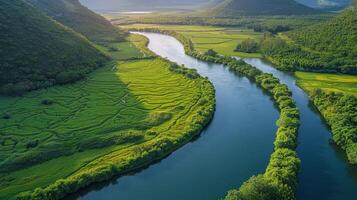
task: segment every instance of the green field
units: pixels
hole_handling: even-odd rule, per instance
[[[29,93],[21,97],[0,97],[0,152],[0,199],[12,199],[21,192],[33,190],[38,187],[48,186],[60,179],[72,179],[77,174],[93,174],[115,163],[120,166],[139,167],[122,161],[125,159],[136,159],[136,153],[141,152],[140,148],[150,147],[163,139],[179,140],[193,133],[193,125],[203,119],[202,111],[206,112],[213,104],[212,87],[206,79],[200,78],[189,78],[181,74],[173,72],[169,69],[171,64],[164,60],[157,58],[141,60],[125,61],[111,64],[94,72],[84,80],[71,85],[58,86]],[[138,57],[144,57],[143,53],[149,53],[146,49],[139,50],[136,46],[143,47],[146,41],[140,36],[130,36],[132,43],[126,42],[115,45],[119,51],[109,52],[115,59],[126,59]]]
[[[311,91],[314,89],[319,88],[325,91],[330,92],[337,92],[354,95],[357,96],[357,76],[349,75],[328,74],[318,73],[300,72],[296,72],[295,74],[298,79],[298,83],[304,90]]]
[[[176,31],[182,34],[188,38],[194,43],[195,49],[201,52],[205,52],[209,49],[212,49],[219,53],[223,55],[230,56],[237,56],[246,58],[249,57],[262,57],[261,53],[250,53],[236,52],[234,51],[237,45],[244,40],[248,38],[254,39],[258,41],[263,37],[263,34],[252,31],[254,30],[245,29],[227,28],[207,26],[199,26],[177,25],[164,25],[142,24],[132,24],[134,25],[120,26],[125,29],[136,28],[156,28],[164,30],[169,30]]]

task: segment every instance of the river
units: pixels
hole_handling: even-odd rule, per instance
[[[357,198],[357,168],[347,164],[347,160],[344,153],[331,142],[331,134],[326,124],[314,107],[310,102],[306,93],[295,84],[295,77],[287,73],[278,70],[272,67],[272,65],[259,59],[245,59],[246,62],[256,67],[265,72],[274,74],[274,76],[279,78],[283,83],[287,85],[293,93],[293,97],[296,102],[301,114],[301,125],[298,138],[299,142],[297,151],[301,160],[301,169],[299,175],[299,185],[297,195],[297,200],[315,200],[319,199],[328,200],[349,200]]]
[[[92,200],[120,199],[131,200],[216,200],[225,196],[227,190],[238,187],[251,176],[264,172],[273,149],[273,144],[277,127],[275,123],[279,116],[278,111],[270,97],[263,93],[261,89],[244,77],[239,77],[235,75],[222,65],[203,62],[185,55],[183,46],[173,37],[152,33],[141,33],[150,39],[149,48],[155,53],[179,64],[183,64],[187,67],[197,69],[202,76],[208,77],[216,89],[217,106],[215,115],[210,125],[206,128],[198,139],[186,145],[163,160],[143,170],[126,176],[118,177],[108,182],[94,185],[68,198],[69,199]],[[302,114],[302,125],[300,129],[298,154],[302,160],[302,168],[299,178],[298,199],[304,200],[315,199],[351,199],[357,192],[356,170],[354,170],[345,163],[345,159],[340,152],[336,151],[329,142],[330,134],[326,126],[319,116],[309,104],[308,98],[303,91],[296,87],[294,77],[276,70],[272,66],[257,59],[247,59],[246,61],[264,71],[273,73],[289,86],[293,93]]]

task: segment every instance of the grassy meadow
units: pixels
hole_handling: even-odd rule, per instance
[[[301,72],[296,72],[295,74],[298,79],[298,85],[307,91],[311,91],[314,89],[319,88],[327,92],[335,92],[348,94],[357,96],[357,76],[352,75],[330,74],[319,73]]]
[[[179,25],[164,25],[142,24],[134,24],[132,25],[120,26],[125,29],[138,28],[156,28],[164,30],[170,30],[178,32],[182,34],[188,38],[192,41],[196,50],[201,52],[205,52],[209,49],[212,49],[219,53],[223,55],[230,56],[237,56],[245,58],[249,58],[254,57],[261,58],[263,54],[257,53],[252,53],[236,52],[234,51],[238,44],[244,40],[250,38],[259,41],[263,37],[263,33],[254,32],[253,30],[247,29],[230,28],[207,26],[201,26]]]
[[[111,44],[117,49],[101,48],[115,59],[123,60],[128,59],[133,60],[113,62],[89,75],[86,79],[73,84],[53,87],[28,93],[20,97],[0,97],[0,110],[2,111],[0,121],[0,195],[0,199],[14,199],[19,193],[50,185],[61,179],[71,178],[77,174],[91,174],[113,164],[122,165],[129,164],[122,159],[135,159],[134,153],[141,152],[140,148],[149,147],[159,139],[179,139],[191,133],[193,123],[201,118],[201,112],[213,104],[213,88],[205,78],[191,78],[170,70],[171,63],[160,58],[142,59],[133,59],[147,56],[150,52],[143,48],[147,41],[141,36],[131,35],[128,42]]]

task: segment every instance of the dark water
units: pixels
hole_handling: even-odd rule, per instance
[[[299,132],[299,140],[298,153],[301,160],[301,168],[299,176],[299,184],[297,196],[297,200],[348,200],[357,199],[357,171],[356,167],[349,166],[343,152],[331,143],[331,134],[327,126],[321,118],[314,107],[310,103],[307,96],[299,87],[295,85],[295,77],[283,72],[277,70],[270,64],[258,59],[244,59],[250,64],[260,69],[265,72],[274,74],[277,77],[284,83],[288,85],[293,92],[293,96],[301,112],[301,126]]]
[[[69,198],[72,199],[95,200],[117,199],[136,200],[216,200],[224,196],[227,190],[238,187],[251,176],[263,172],[267,165],[273,146],[276,128],[275,123],[278,117],[278,112],[269,97],[264,94],[255,84],[250,82],[245,78],[239,78],[221,65],[205,63],[185,55],[182,45],[172,37],[158,34],[144,33],[150,40],[149,48],[157,54],[170,60],[197,69],[200,74],[209,78],[216,88],[217,108],[213,121],[197,140],[185,146],[160,162],[135,174],[118,178],[106,183],[95,185]],[[302,168],[299,177],[298,200],[319,200],[332,199],[336,200],[353,199],[357,196],[357,175],[356,170],[347,165],[343,154],[329,143],[330,134],[326,126],[319,116],[309,104],[308,98],[303,91],[296,87],[294,77],[276,70],[272,66],[257,59],[247,59],[246,61],[266,72],[272,73],[278,77],[290,87],[301,111],[302,125],[300,129],[298,154],[302,160]]]
[[[69,199],[98,200],[110,200],[114,199],[123,200],[215,200],[225,196],[227,190],[238,187],[252,175],[264,172],[273,149],[273,142],[275,138],[276,127],[275,122],[279,116],[278,112],[270,98],[264,94],[261,89],[247,79],[238,77],[229,71],[221,65],[211,64],[199,61],[185,55],[182,45],[175,38],[156,34],[145,34],[150,40],[149,48],[159,55],[186,66],[197,69],[200,74],[209,78],[213,83],[216,89],[217,106],[213,121],[196,141],[189,143],[160,162],[133,175],[121,177],[111,182],[94,186]]]

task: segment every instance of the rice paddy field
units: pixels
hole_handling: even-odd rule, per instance
[[[319,88],[325,91],[330,92],[338,92],[357,96],[357,76],[350,75],[330,74],[317,73],[303,72],[296,72],[295,75],[298,79],[298,85],[307,91],[310,91],[314,89]]]
[[[236,52],[234,51],[237,45],[245,39],[250,38],[259,41],[263,36],[263,34],[255,32],[249,29],[227,28],[223,27],[201,26],[175,25],[166,25],[144,24],[134,24],[132,25],[120,26],[125,29],[138,28],[156,28],[166,30],[171,30],[176,31],[182,34],[191,39],[194,44],[196,50],[203,52],[205,52],[209,49],[212,49],[219,53],[223,55],[230,56],[238,56],[244,58],[261,58],[263,54],[257,53],[250,53]]]
[[[21,97],[0,97],[0,146],[0,199],[13,199],[19,193],[50,185],[60,179],[70,178],[78,174],[88,174],[107,164],[119,163],[133,153],[138,151],[139,147],[149,145],[160,138],[179,138],[186,134],[193,121],[205,107],[207,102],[212,103],[214,97],[212,97],[213,89],[210,83],[204,78],[190,79],[183,75],[169,70],[170,63],[160,58],[113,62],[89,75],[85,80],[70,85],[58,86],[28,93]],[[139,36],[131,36],[131,42],[114,44],[119,50],[114,52],[116,59],[128,59],[136,57],[145,57],[145,50],[136,47],[145,45],[145,40]]]

